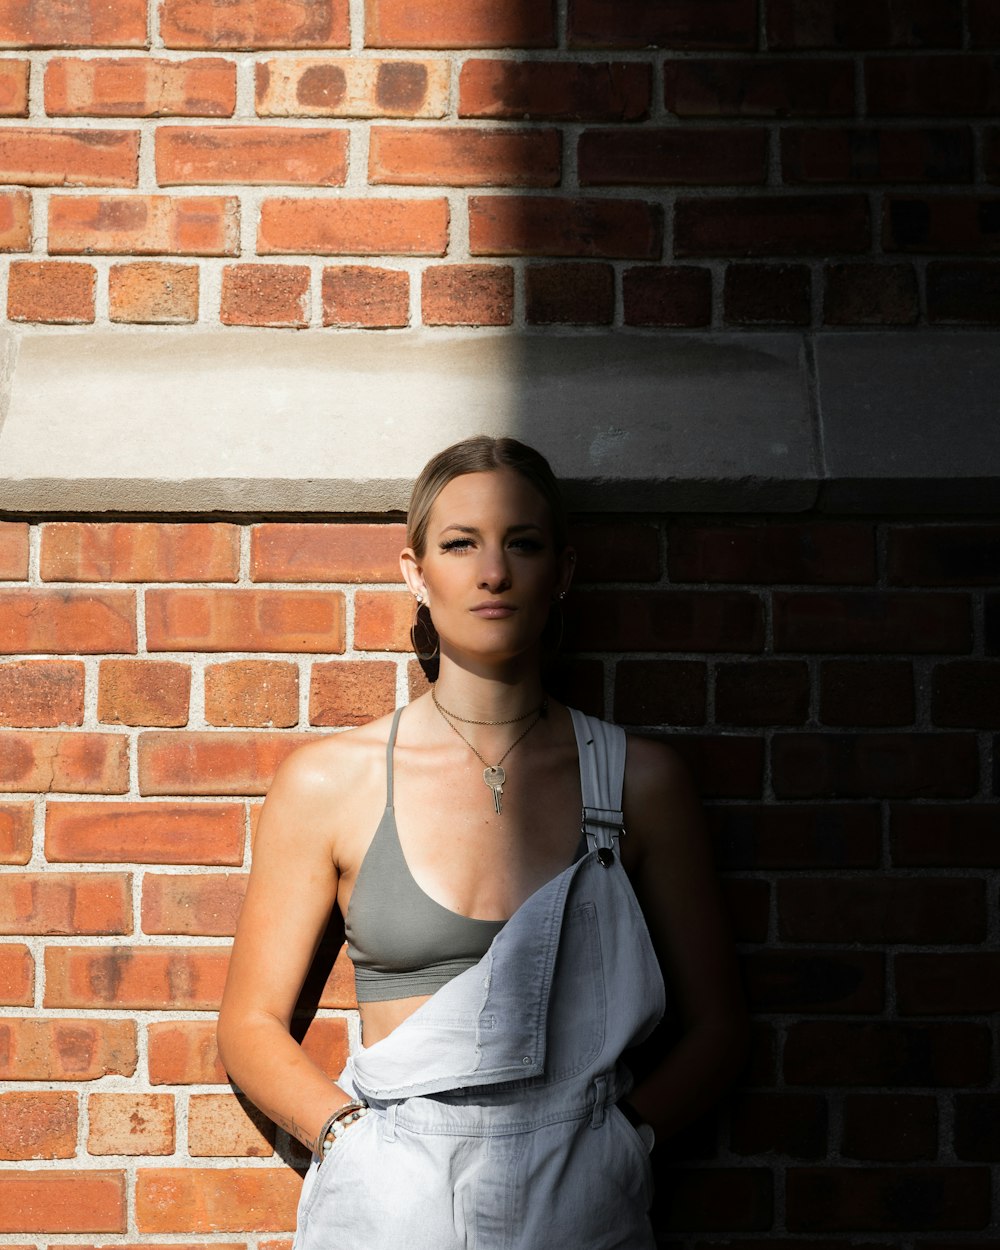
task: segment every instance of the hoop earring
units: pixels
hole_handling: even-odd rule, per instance
[[[422,599],[418,596],[410,631],[410,638],[414,653],[428,681],[433,682],[437,679],[440,655],[440,641],[428,608]]]

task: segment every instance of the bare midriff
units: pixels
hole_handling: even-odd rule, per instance
[[[429,999],[431,995],[418,995],[397,1000],[368,1002],[359,1005],[361,1019],[363,1044],[367,1047],[372,1045],[386,1037]]]

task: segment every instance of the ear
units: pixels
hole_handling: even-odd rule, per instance
[[[574,548],[568,546],[560,553],[559,562],[559,570],[555,590],[556,598],[563,596],[568,591],[573,578],[576,564],[576,553]]]
[[[411,547],[407,547],[400,553],[400,567],[404,581],[412,594],[426,600],[427,594],[422,575],[422,567],[419,559]]]

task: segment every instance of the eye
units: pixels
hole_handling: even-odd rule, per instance
[[[510,546],[515,549],[527,553],[534,553],[544,550],[544,545],[540,540],[530,537],[520,537],[511,540]]]
[[[440,545],[440,550],[445,551],[458,551],[471,549],[472,545],[472,539],[463,537],[458,537],[443,541]]]

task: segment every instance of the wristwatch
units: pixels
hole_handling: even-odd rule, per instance
[[[345,1134],[349,1127],[368,1114],[369,1106],[361,1100],[352,1100],[339,1107],[326,1121],[317,1138],[316,1151],[322,1161],[333,1147],[337,1140]]]

